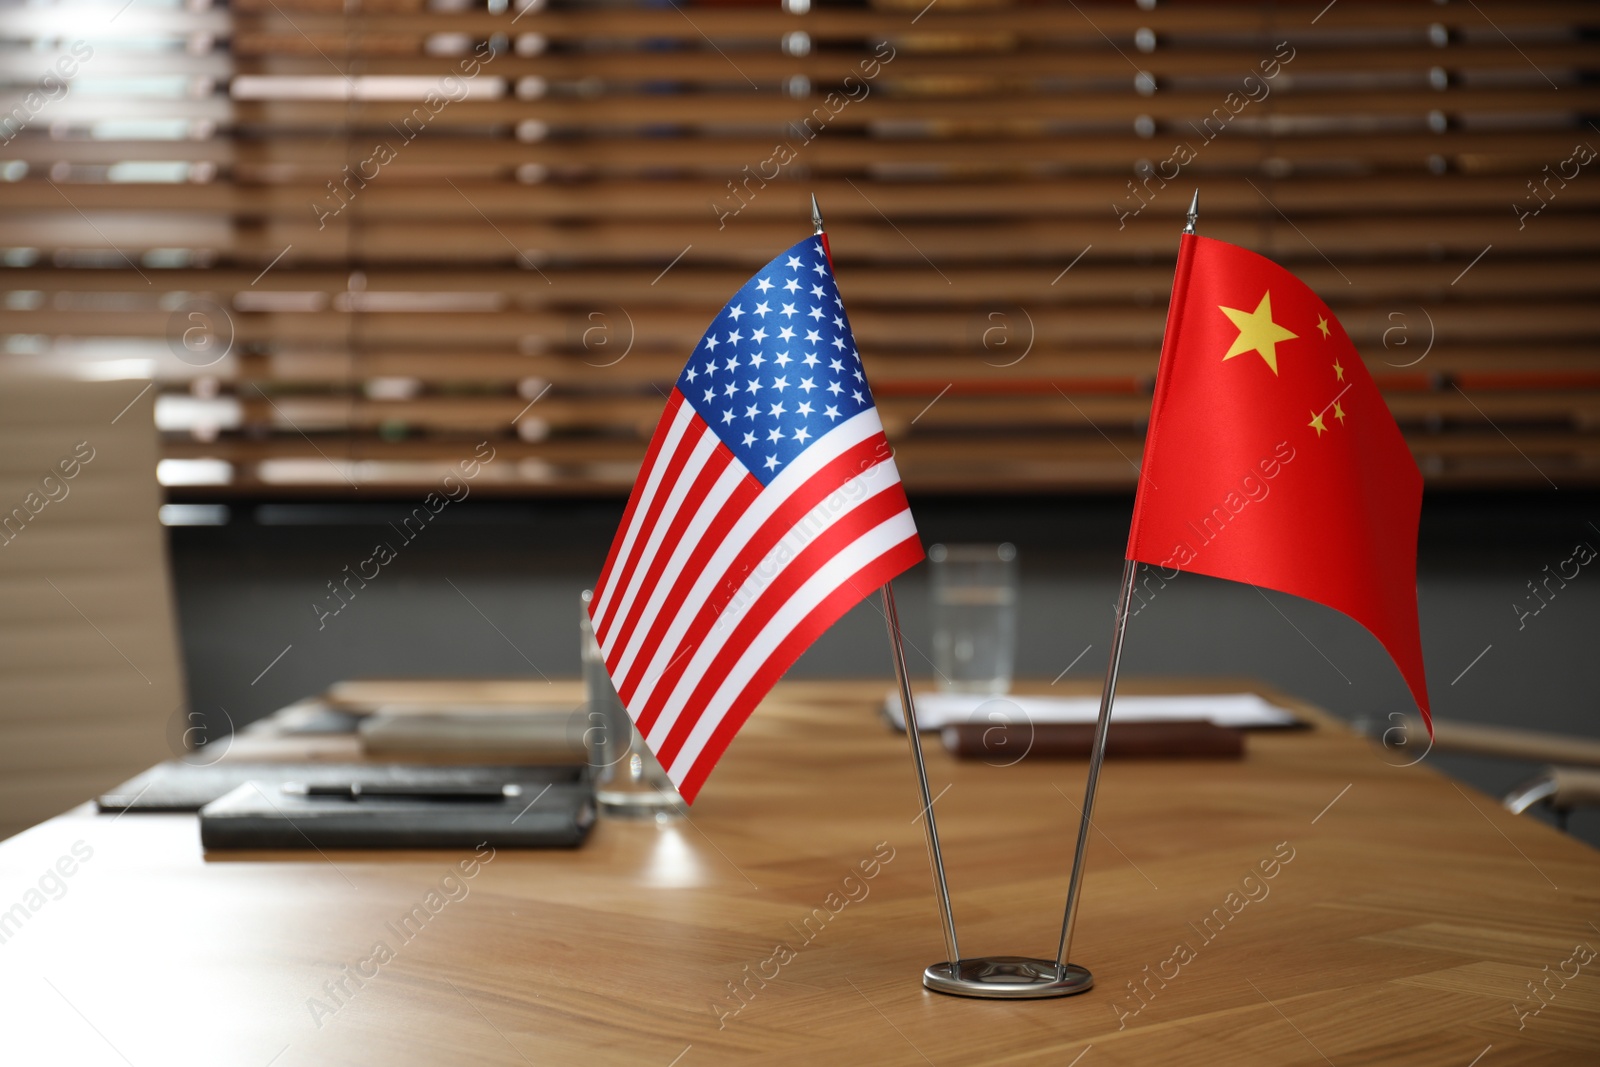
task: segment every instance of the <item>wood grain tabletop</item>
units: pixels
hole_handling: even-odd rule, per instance
[[[0,1063],[231,1067],[609,1064],[672,1067],[741,1063],[1048,1064],[1060,1067],[1180,1063],[1474,1067],[1600,1063],[1600,856],[1589,847],[1351,733],[1315,709],[1247,682],[1129,681],[1124,692],[1257,689],[1302,713],[1311,729],[1252,732],[1243,761],[1111,761],[1103,773],[1073,960],[1095,972],[1096,987],[1079,997],[1035,1002],[968,1001],[923,991],[919,974],[943,954],[906,743],[877,714],[887,682],[786,682],[756,711],[685,820],[662,824],[603,821],[579,851],[202,853],[193,816],[98,816],[82,807],[0,844]],[[1057,937],[1086,765],[1080,761],[954,760],[929,736],[929,766],[964,954],[1051,955]]]

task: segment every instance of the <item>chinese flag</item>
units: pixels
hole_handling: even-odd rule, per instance
[[[1321,298],[1289,272],[1253,252],[1216,240],[1186,234],[1182,239],[1127,552],[1127,559],[1266,587],[1322,603],[1356,619],[1382,643],[1401,671],[1432,733],[1416,604],[1415,560],[1422,481],[1406,443],[1348,336]]]

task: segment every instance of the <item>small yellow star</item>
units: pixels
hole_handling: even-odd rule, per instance
[[[1346,416],[1337,400],[1334,404],[1334,417],[1339,420],[1342,426]]]
[[[1344,369],[1337,359],[1333,366],[1337,380],[1341,382],[1344,381]]]
[[[1312,412],[1312,418],[1308,425],[1316,431],[1319,438],[1327,428],[1324,423],[1322,414],[1317,412]]]
[[[1330,331],[1327,318],[1319,316],[1317,327],[1321,333],[1322,337],[1326,340],[1330,335]]]
[[[1240,331],[1224,356],[1224,361],[1251,351],[1258,352],[1275,375],[1278,373],[1276,347],[1277,342],[1295,339],[1299,336],[1272,320],[1271,294],[1267,291],[1253,312],[1218,305],[1220,309]]]

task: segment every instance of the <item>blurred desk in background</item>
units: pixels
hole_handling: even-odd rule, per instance
[[[1486,1063],[1585,1063],[1600,1046],[1600,964],[1573,949],[1600,945],[1600,855],[1423,767],[1406,767],[1306,704],[1239,680],[1128,682],[1127,692],[1255,689],[1304,715],[1312,729],[1252,733],[1244,761],[1114,762],[1104,771],[1074,958],[1094,971],[1098,986],[1081,997],[1041,1002],[966,1001],[924,992],[919,975],[941,949],[905,739],[887,729],[878,711],[887,682],[785,683],[755,712],[686,821],[669,824],[603,822],[580,851],[202,854],[193,816],[95,816],[85,806],[0,845],[1,908],[39,888],[42,905],[6,929],[0,995],[9,1008],[0,1041],[7,1062],[230,1065],[649,1064],[876,1062],[895,1064],[1151,1064],[1183,1059],[1236,1064],[1395,1064],[1464,1067],[1493,1045]],[[959,763],[930,743],[928,759],[965,952],[1049,954],[1056,941],[1085,767],[1081,762]]]

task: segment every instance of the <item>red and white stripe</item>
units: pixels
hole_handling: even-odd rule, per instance
[[[921,547],[877,412],[871,407],[832,427],[763,487],[674,389],[650,447],[590,607],[597,639],[623,702],[681,793],[690,802],[749,713],[795,659],[834,621],[880,585],[922,558]]]

